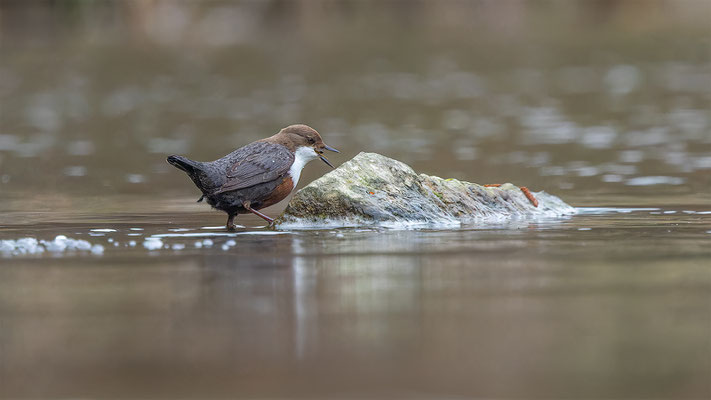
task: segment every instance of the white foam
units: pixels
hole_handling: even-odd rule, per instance
[[[463,223],[478,221],[481,219],[461,220],[445,217],[427,220],[375,221],[357,217],[355,218],[334,218],[326,220],[299,219],[295,221],[280,222],[278,226],[280,229],[297,230],[331,229],[336,228],[348,228],[369,226],[397,230],[408,230],[428,228],[440,228],[444,229],[461,227]],[[261,234],[275,234],[281,232],[265,231]]]
[[[162,239],[151,237],[145,239],[143,243],[143,247],[149,250],[155,250],[160,249],[163,245]]]
[[[86,240],[69,238],[64,235],[58,235],[52,240],[39,240],[29,237],[12,240],[0,240],[0,253],[4,256],[29,255],[36,255],[44,253],[46,251],[55,254],[60,254],[69,251],[89,251],[93,254],[102,255],[104,250],[102,245],[97,244],[93,245]]]
[[[92,254],[98,255],[102,255],[104,251],[104,247],[103,246],[99,244],[96,244],[92,246],[90,250]]]

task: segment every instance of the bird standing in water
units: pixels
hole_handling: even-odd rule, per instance
[[[272,136],[244,146],[217,160],[209,162],[198,162],[182,156],[172,155],[167,158],[168,163],[186,172],[203,194],[198,201],[205,199],[211,206],[228,214],[226,226],[228,230],[235,230],[234,219],[237,214],[253,213],[271,223],[273,219],[257,211],[280,202],[296,188],[302,168],[310,161],[319,158],[329,166],[335,168],[323,154],[324,149],[338,153],[339,151],[325,144],[317,131],[306,125],[291,125]]]

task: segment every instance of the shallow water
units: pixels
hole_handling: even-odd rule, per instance
[[[295,6],[265,2],[157,2],[129,8],[122,2],[77,3],[69,7],[0,3],[0,242],[29,237],[46,241],[41,254],[0,251],[0,397],[184,397],[615,398],[711,398],[711,349],[711,37],[706,2],[637,3],[633,2],[581,2],[565,7],[520,2],[456,3],[439,8],[424,3],[405,11],[396,1],[375,10],[357,2],[322,8],[307,0]],[[554,194],[580,209],[576,216],[437,229],[394,230],[378,228],[269,231],[256,216],[239,216],[240,231],[226,235],[224,214],[208,210],[186,177],[163,161],[171,152],[209,160],[297,121],[311,124],[342,154],[330,159],[338,164],[363,151],[375,151],[406,162],[419,172],[481,183],[511,182]],[[305,168],[300,187],[326,172],[326,165],[312,163]],[[70,249],[59,235],[88,242]],[[264,211],[276,217],[286,202]]]
[[[573,397],[583,392],[593,397],[695,397],[708,392],[711,313],[711,210],[686,207],[581,209],[578,215],[563,219],[529,222],[522,220],[496,226],[471,226],[456,230],[423,230],[352,229],[275,232],[247,227],[228,237],[213,227],[204,230],[205,213],[178,215],[169,225],[153,223],[165,215],[122,216],[109,222],[39,223],[5,226],[2,235],[51,237],[56,230],[106,247],[103,255],[68,253],[0,259],[0,306],[3,394],[115,396],[222,396],[233,392],[245,396],[327,397],[357,393],[362,396],[395,396]],[[164,247],[151,250],[142,245],[147,237],[160,237]]]

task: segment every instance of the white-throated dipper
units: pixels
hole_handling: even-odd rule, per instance
[[[340,152],[325,144],[317,131],[306,125],[297,124],[286,127],[273,136],[246,145],[215,161],[207,162],[194,161],[182,156],[172,155],[167,158],[168,163],[186,172],[203,194],[198,201],[205,199],[214,208],[228,213],[227,230],[234,230],[234,217],[238,214],[253,213],[270,222],[274,220],[257,210],[273,205],[287,197],[296,187],[303,167],[310,161],[319,158],[331,167],[335,168],[323,154],[324,150]]]

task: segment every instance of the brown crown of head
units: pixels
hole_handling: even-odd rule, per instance
[[[300,124],[296,124],[281,129],[279,133],[269,138],[269,140],[283,145],[293,151],[302,146],[312,147],[318,151],[322,151],[326,146],[318,132],[314,129],[306,125]]]

